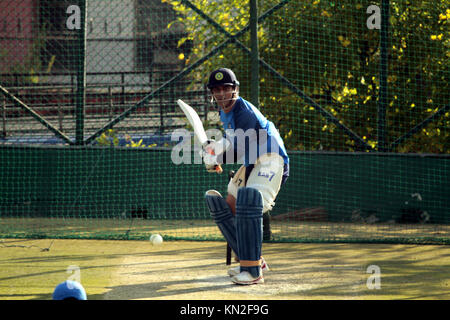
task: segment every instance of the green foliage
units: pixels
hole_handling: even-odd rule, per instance
[[[11,83],[14,85],[14,81],[10,76],[2,77],[3,74],[30,74],[19,77],[17,81],[23,84],[35,84],[39,83],[39,76],[35,74],[43,71],[43,66],[40,58],[41,54],[46,48],[45,38],[47,33],[45,24],[44,24],[36,37],[29,41],[30,48],[23,59],[14,63],[0,63],[0,81],[5,85]],[[10,58],[9,47],[5,48],[0,48],[0,59],[7,62]],[[13,45],[19,45],[19,42],[18,42]],[[49,65],[47,70],[52,67]]]
[[[116,133],[116,131],[112,129],[109,129],[102,133],[101,136],[96,139],[97,144],[100,146],[112,146],[110,147],[118,146],[119,144],[119,138]]]
[[[378,114],[380,90],[380,30],[368,28],[366,22],[370,15],[366,13],[367,7],[373,4],[380,6],[380,2],[356,1],[351,0],[335,1],[308,0],[290,2],[259,25],[258,35],[260,50],[260,57],[301,90],[376,149],[378,136]],[[449,103],[449,69],[450,45],[448,22],[450,14],[446,0],[431,2],[391,1],[388,40],[388,66],[386,120],[387,143],[391,143]],[[355,142],[274,77],[263,70],[260,74],[260,109],[277,125],[289,150],[318,150],[355,151]],[[192,63],[210,51],[227,38],[190,9],[182,5],[180,1],[168,1],[179,14],[177,22],[184,25],[188,35],[180,41],[193,40],[193,51],[186,58],[186,64]],[[411,152],[450,153],[450,117],[448,112],[392,151]],[[249,23],[249,3],[232,0],[217,1],[191,0],[192,3],[233,35]],[[241,95],[248,98],[250,90],[250,61],[248,56],[233,44],[214,56],[194,72],[194,79],[206,82],[206,77],[212,69],[222,65],[233,68],[241,82]],[[280,1],[260,1],[259,15]],[[249,47],[249,32],[238,39]]]
[[[96,141],[99,146],[104,146],[115,147],[119,146],[119,138],[116,131],[113,129],[108,129],[97,138]],[[147,148],[145,147],[151,148],[156,146],[156,144],[152,144],[148,145],[143,144],[143,139],[141,139],[137,142],[133,141],[133,140],[130,135],[126,134],[125,133],[124,137],[127,143],[125,145],[126,147],[137,148]]]

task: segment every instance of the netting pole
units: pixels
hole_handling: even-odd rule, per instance
[[[388,86],[387,88],[388,59],[388,37],[389,15],[389,0],[382,0],[381,17],[380,52],[380,89],[379,93],[378,116],[378,152],[386,152],[386,118],[387,92]]]
[[[84,144],[84,121],[85,107],[86,91],[85,93],[86,85],[86,42],[87,0],[82,0],[79,2],[80,14],[80,28],[78,36],[78,42],[77,49],[78,47],[77,58],[77,80],[76,103],[76,144],[80,145]]]
[[[257,34],[258,30],[258,9],[257,0],[250,0],[250,24],[251,46],[251,101],[257,108],[259,105],[259,59],[258,36]]]
[[[2,106],[2,137],[5,138],[6,138],[7,134],[6,127],[6,99],[4,96],[2,100],[3,101]]]

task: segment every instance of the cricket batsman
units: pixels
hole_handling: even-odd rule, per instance
[[[239,82],[232,70],[225,68],[220,68],[210,74],[207,86],[211,92],[213,101],[218,105],[220,116],[225,132],[225,137],[219,141],[210,140],[203,146],[202,155],[208,172],[215,172],[216,165],[226,163],[244,163],[228,182],[226,199],[217,190],[208,190],[205,195],[206,202],[212,217],[223,235],[239,260],[240,266],[228,270],[232,283],[246,285],[264,283],[263,272],[269,269],[262,256],[263,226],[263,219],[265,226],[265,234],[270,236],[270,218],[269,213],[273,206],[281,187],[286,181],[289,175],[289,159],[282,139],[273,123],[267,120],[255,106],[239,96]]]

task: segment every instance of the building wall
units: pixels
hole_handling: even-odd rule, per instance
[[[87,32],[86,62],[88,72],[103,72],[134,71],[134,51],[135,9],[133,0],[120,0],[100,1],[88,1]]]
[[[173,75],[174,70],[180,69],[182,61],[178,60],[177,42],[182,32],[177,24],[168,30],[166,25],[174,19],[175,14],[169,5],[158,0],[109,0],[90,0],[87,4],[86,70],[88,74],[86,81],[89,86],[124,83],[134,85],[140,90],[148,91],[160,86],[165,81]],[[65,23],[72,13],[65,12],[71,3],[67,0],[21,0],[19,1],[0,1],[0,54],[2,58],[0,62],[1,72],[6,73],[13,71],[19,73],[40,72],[49,72],[50,76],[44,75],[33,78],[40,84],[47,83],[52,84],[73,85],[75,81],[74,76],[56,74],[77,72],[77,60],[82,53],[77,50],[77,30],[69,30]],[[36,46],[37,35],[44,32],[40,23],[47,23],[46,37],[42,37],[43,47]],[[119,74],[113,75],[92,75],[92,73],[114,73],[124,72],[131,73],[123,77]],[[155,69],[170,69],[171,73],[155,73]],[[26,63],[32,56],[34,59],[33,63]],[[23,68],[14,70],[15,65]]]
[[[21,67],[27,67],[27,59],[30,59],[31,49],[33,42],[33,27],[36,20],[36,0],[21,0],[19,1],[0,1],[0,72],[4,73],[9,72],[28,72],[31,70],[20,70]]]

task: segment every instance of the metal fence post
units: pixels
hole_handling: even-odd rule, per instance
[[[76,104],[76,139],[75,144],[80,145],[84,144],[84,117],[85,113],[86,87],[86,30],[87,4],[88,0],[82,0],[79,2],[80,12],[80,17],[81,27],[79,31],[77,49],[78,47],[77,58],[77,81]]]
[[[114,113],[113,110],[114,106],[113,101],[113,96],[112,89],[111,85],[108,85],[108,105],[109,121],[111,121],[113,117]]]
[[[386,152],[386,111],[388,88],[387,84],[388,62],[388,37],[389,15],[389,0],[382,0],[381,17],[380,51],[380,89],[379,93],[378,114],[378,152]]]
[[[2,110],[2,124],[3,122],[2,135],[5,139],[7,135],[6,126],[6,97],[3,97]]]
[[[257,33],[258,31],[258,9],[257,0],[250,0],[250,23],[251,45],[251,101],[257,108],[259,105],[259,58],[258,37]]]

